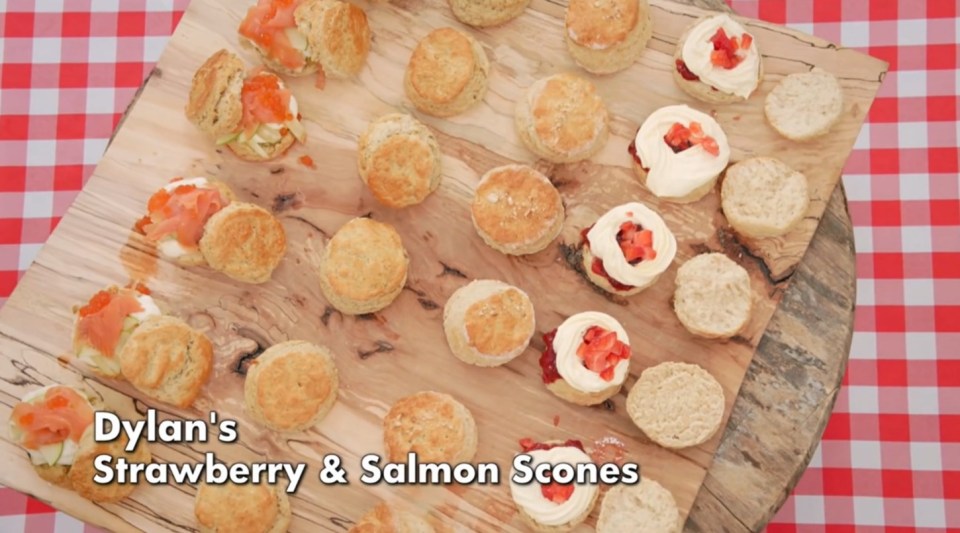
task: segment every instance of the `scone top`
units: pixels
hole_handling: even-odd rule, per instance
[[[410,452],[416,453],[418,462],[446,462],[451,463],[471,461],[475,455],[477,447],[477,427],[470,411],[450,395],[431,391],[423,391],[400,399],[389,410],[383,421],[386,458],[391,462],[405,462]]]
[[[565,24],[568,37],[579,45],[597,50],[607,49],[623,42],[640,21],[640,2],[636,0],[570,0],[566,14]]]
[[[242,533],[269,533],[286,531],[290,521],[290,513],[289,504],[284,493],[277,488],[263,483],[236,484],[229,481],[221,484],[201,483],[198,488],[194,506],[194,513],[202,531]]]
[[[474,194],[471,210],[472,220],[482,238],[493,247],[505,253],[517,255],[532,253],[542,250],[559,234],[564,217],[564,207],[559,193],[546,176],[530,167],[522,165],[508,165],[491,169],[481,179]]]
[[[366,217],[357,217],[342,226],[326,244],[321,269],[321,275],[326,283],[340,296],[360,301],[366,301],[394,291],[403,285],[406,279],[409,259],[400,236],[392,226]]]
[[[544,150],[571,160],[577,160],[589,157],[601,148],[607,134],[609,115],[605,105],[593,84],[584,78],[568,73],[562,73],[538,81],[528,91],[527,98],[534,136],[535,144],[540,144]]]

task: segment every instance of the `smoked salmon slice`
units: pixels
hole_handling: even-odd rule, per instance
[[[22,444],[27,449],[37,449],[44,445],[61,443],[68,439],[78,442],[86,429],[93,421],[94,415],[88,401],[72,388],[58,385],[48,389],[41,402],[20,402],[14,408],[10,418],[23,433]]]
[[[264,51],[266,55],[287,68],[297,70],[305,66],[305,60],[303,52],[294,47],[285,31],[289,28],[296,28],[296,22],[294,14],[299,4],[299,0],[259,0],[257,4],[249,9],[239,28],[239,33],[256,44]]]
[[[169,235],[175,235],[179,243],[187,248],[195,248],[202,236],[204,226],[210,217],[225,206],[225,202],[219,190],[213,186],[209,188],[192,185],[180,185],[171,192],[161,188],[148,201],[148,215],[137,223],[137,229],[150,240],[155,242]]]
[[[112,358],[124,327],[124,321],[129,315],[144,310],[133,292],[129,290],[111,292],[107,290],[101,290],[91,298],[90,302],[79,310],[78,334],[103,355]]]
[[[242,124],[245,129],[256,128],[259,124],[268,123],[284,123],[295,118],[290,112],[289,107],[291,93],[286,87],[281,87],[279,78],[275,75],[264,71],[253,75],[244,80],[241,95],[243,110]]]

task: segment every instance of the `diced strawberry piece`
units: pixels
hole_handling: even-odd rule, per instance
[[[550,484],[541,485],[541,492],[544,497],[545,498],[557,504],[561,504],[567,501],[572,496],[574,489],[574,484],[561,484],[554,482],[548,483]]]
[[[726,35],[725,31],[722,27],[717,29],[717,30],[713,37],[710,39],[714,46],[714,50],[729,50],[731,45],[729,37]]]
[[[610,381],[614,378],[615,372],[615,367],[609,366],[600,372],[600,378],[606,381]]]
[[[691,138],[694,139],[701,138],[705,135],[702,126],[699,122],[694,121],[689,124],[689,129],[691,133]]]
[[[716,141],[716,140],[711,137],[707,137],[699,144],[705,151],[714,156],[719,156],[719,146]]]
[[[652,231],[648,230],[642,230],[634,235],[633,244],[635,246],[652,246],[653,242],[653,235]]]
[[[631,245],[623,248],[623,254],[625,259],[628,263],[632,263],[636,261],[644,259],[644,255],[642,247],[638,247]]]
[[[586,343],[590,343],[598,336],[603,333],[603,329],[597,326],[591,326],[586,332],[583,339]]]
[[[734,51],[736,51],[740,49],[740,43],[738,37],[735,36],[731,38],[731,46]]]
[[[530,451],[536,443],[533,439],[529,438],[522,438],[519,442],[520,446],[523,451]]]
[[[623,232],[630,232],[635,231],[635,225],[633,222],[629,221],[624,221],[620,226],[620,231]]]
[[[645,247],[644,250],[644,259],[647,260],[653,260],[655,259],[657,255],[656,250],[655,250],[651,247]]]
[[[594,340],[590,345],[592,351],[601,351],[605,353],[611,350],[615,345],[617,341],[616,333],[611,331],[607,331]]]
[[[741,37],[740,49],[746,50],[749,49],[753,41],[752,35],[745,33]]]
[[[724,50],[716,50],[711,53],[711,63],[718,67],[729,69],[732,65],[732,61],[728,53]]]

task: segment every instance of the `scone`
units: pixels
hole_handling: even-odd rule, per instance
[[[195,497],[194,512],[200,533],[286,533],[291,520],[291,508],[286,492],[279,485],[257,484],[252,483],[240,485],[228,481],[221,484],[200,483]]]
[[[207,59],[194,75],[185,114],[198,128],[216,141],[217,145],[225,145],[242,159],[253,161],[271,160],[285,153],[295,141],[305,142],[306,130],[301,122],[296,99],[277,75],[261,69],[247,75],[243,62],[239,57],[225,50],[220,50]]]
[[[487,89],[490,64],[485,52],[480,44],[470,36],[452,28],[440,28],[431,32],[418,43],[411,56],[405,72],[404,89],[407,96],[418,110],[437,117],[448,117],[462,113],[482,101]]]
[[[136,223],[135,229],[145,236],[146,240],[155,244],[159,253],[183,266],[194,266],[206,264],[199,247],[199,241],[203,234],[205,224],[216,212],[235,200],[234,192],[224,183],[204,177],[176,178],[153,194],[147,204],[147,214]]]
[[[449,0],[449,4],[454,15],[462,23],[476,27],[486,27],[497,26],[507,22],[517,17],[523,13],[529,4],[530,0]]]
[[[568,163],[588,159],[601,150],[609,137],[609,115],[605,105],[592,83],[573,74],[563,73],[544,78],[534,83],[519,100],[516,108],[515,123],[518,135],[526,147],[537,156],[554,163]]]
[[[755,157],[736,163],[727,169],[721,187],[721,203],[724,214],[732,227],[742,235],[755,238],[774,237],[784,235],[794,228],[805,216],[809,205],[808,179],[801,173],[794,170],[780,160],[770,157]]]
[[[675,500],[671,492],[649,477],[643,477],[637,485],[616,484],[607,491],[601,503],[596,529],[597,533],[620,533],[627,531],[638,533],[679,533],[682,527],[681,517]]]
[[[535,319],[533,305],[526,293],[518,288],[497,280],[475,280],[454,292],[444,305],[443,326],[447,341],[454,355],[461,361],[478,366],[489,367],[502,365],[517,357],[526,349],[535,329]]]
[[[687,330],[696,335],[709,338],[729,338],[740,332],[748,323],[751,315],[752,301],[750,279],[746,270],[722,253],[709,253],[696,256],[685,263],[678,269],[673,304],[678,318]]]
[[[120,369],[124,378],[140,391],[149,397],[182,408],[190,407],[199,394],[211,373],[213,358],[213,348],[208,338],[180,319],[168,316],[156,316],[147,319],[133,331],[119,355]]]
[[[475,190],[471,208],[472,221],[476,230],[485,243],[503,253],[511,255],[522,255],[535,253],[544,249],[554,240],[561,231],[565,216],[564,206],[559,193],[547,177],[531,167],[520,165],[509,165],[491,169],[482,177]]]
[[[280,263],[286,251],[286,236],[282,224],[267,210],[254,204],[239,202],[233,202],[210,217],[205,226],[198,245],[207,264],[212,268],[235,280],[246,283],[259,284],[269,280],[273,271]]]
[[[628,395],[626,409],[633,422],[654,442],[666,448],[677,449],[700,445],[710,439],[720,427],[724,415],[725,401],[722,387],[709,373],[698,365],[676,362],[665,362],[644,370]]]
[[[104,455],[112,456],[109,464],[116,464],[118,458],[122,458],[130,465],[151,463],[152,457],[145,439],[139,441],[132,452],[125,451],[130,439],[124,432],[113,442],[95,442],[94,437],[95,428],[91,425],[86,429],[81,438],[74,459],[74,463],[67,473],[67,482],[70,488],[82,497],[97,503],[110,503],[119,501],[130,495],[140,483],[128,481],[121,483],[115,479],[106,485],[93,481],[100,473],[95,464],[98,458]]]
[[[361,179],[379,202],[389,207],[400,208],[420,203],[441,184],[441,152],[436,139],[428,128],[410,115],[396,113],[383,116],[371,123],[358,140],[358,167]]]
[[[576,62],[587,71],[596,74],[609,74],[626,69],[636,61],[646,46],[652,34],[652,27],[647,0],[570,0],[566,13],[565,21],[566,33],[565,38],[569,52]]]
[[[781,80],[767,96],[764,103],[764,110],[767,120],[773,128],[786,138],[798,141],[809,140],[826,134],[839,119],[843,109],[843,94],[837,78],[832,74],[819,68],[814,68],[810,71],[792,74]]]
[[[543,337],[545,348],[539,360],[542,379],[548,389],[560,398],[575,404],[588,406],[599,404],[617,394],[628,374],[631,352],[628,335],[620,323],[611,316],[600,312],[588,311],[572,315]]]
[[[599,495],[599,484],[579,484],[573,483],[564,485],[554,482],[544,486],[533,479],[529,484],[519,484],[514,482],[515,469],[511,469],[510,478],[510,486],[511,496],[525,524],[534,531],[541,533],[562,533],[572,530],[585,521],[595,506]],[[590,456],[585,453],[582,443],[576,440],[560,441],[536,442],[531,439],[520,440],[521,454],[529,455],[532,459],[528,466],[532,468],[544,463],[555,465],[562,463],[574,466],[581,463],[592,463]]]
[[[690,26],[680,38],[674,56],[675,63],[674,78],[679,87],[695,98],[712,104],[723,104],[746,100],[756,90],[763,75],[762,60],[756,41],[741,25],[727,14],[718,14],[700,18]]]
[[[74,354],[98,374],[109,377],[116,377],[120,375],[120,364],[118,355],[135,329],[144,321],[151,317],[160,316],[162,313],[145,286],[138,284],[132,287],[122,288],[111,286],[94,294],[87,303],[74,309],[76,316],[72,342]]]
[[[301,431],[315,425],[327,415],[336,401],[339,388],[339,379],[333,356],[328,349],[305,341],[287,341],[268,348],[254,362],[247,374],[244,385],[244,399],[247,410],[258,422],[273,430],[287,432]]]
[[[392,406],[383,420],[385,457],[388,462],[406,462],[411,452],[416,454],[418,462],[425,463],[430,462],[457,463],[471,461],[476,454],[478,441],[476,424],[469,410],[450,395],[425,390],[400,399]]]
[[[588,279],[600,288],[614,295],[627,296],[636,294],[654,284],[673,262],[677,249],[676,238],[659,215],[641,203],[633,202],[613,208],[603,215],[591,226],[582,231],[582,266]]]
[[[434,528],[422,517],[417,515],[381,502],[369,511],[349,529],[347,533],[434,533]]]
[[[319,285],[327,301],[340,312],[351,315],[371,313],[385,308],[401,293],[407,278],[409,258],[399,235],[392,226],[363,217],[350,220],[338,230],[325,246],[319,268]]]
[[[726,135],[715,119],[708,115],[684,105],[672,105],[658,109],[647,118],[637,132],[634,140],[628,149],[633,158],[633,168],[640,182],[659,198],[678,203],[696,202],[712,190],[720,173],[726,168],[730,157],[730,148]]]
[[[371,45],[371,33],[364,10],[353,4],[336,0],[259,0],[257,4],[249,9],[238,30],[243,43],[253,47],[272,70],[294,76],[318,72],[317,85],[322,88],[327,77],[339,79],[349,78],[357,74],[365,64]]]

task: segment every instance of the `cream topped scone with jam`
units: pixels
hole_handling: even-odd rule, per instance
[[[641,203],[633,202],[613,208],[602,216],[591,226],[582,231],[582,265],[589,280],[602,289],[614,295],[625,296],[636,294],[655,283],[662,273],[668,269],[673,262],[677,249],[676,238],[659,215]]]
[[[73,336],[73,349],[78,358],[99,374],[109,377],[116,377],[120,375],[121,369],[118,355],[133,331],[148,318],[162,315],[161,311],[151,296],[148,288],[141,284],[137,284],[132,287],[122,288],[111,286],[94,294],[85,305],[75,308],[76,318]]]
[[[542,378],[548,389],[560,398],[579,405],[596,405],[615,395],[620,389],[628,373],[631,353],[628,335],[620,323],[611,316],[600,312],[588,311],[570,316],[558,327],[544,335],[545,348],[540,360]]]
[[[217,145],[226,146],[242,159],[250,161],[265,161],[281,156],[295,142],[306,141],[306,130],[301,122],[297,100],[277,75],[260,67],[248,73],[240,57],[221,49],[211,56],[198,70],[193,77],[186,114],[189,120],[215,140]]]
[[[57,485],[68,486],[66,474],[74,462],[81,437],[94,420],[94,408],[85,394],[71,387],[63,385],[51,385],[33,391],[25,395],[19,403],[14,406],[9,418],[9,433],[12,440],[26,450],[35,469],[41,478]]]
[[[203,177],[194,177],[188,179],[176,178],[153,194],[148,201],[147,214],[136,223],[135,229],[156,245],[158,251],[164,256],[174,260],[185,266],[203,265],[205,261],[199,249],[199,242],[207,222],[211,217],[235,199],[234,194],[224,183]]]
[[[371,34],[365,12],[358,6],[337,0],[260,0],[249,9],[238,30],[242,42],[251,46],[256,50],[269,68],[280,73],[295,76],[317,73],[316,86],[323,89],[327,77],[339,79],[348,78],[358,73],[365,63],[371,45]]]
[[[595,506],[599,496],[599,486],[595,484],[561,484],[557,482],[546,484],[538,483],[535,479],[526,484],[519,484],[513,481],[517,470],[512,469],[510,475],[510,484],[511,496],[524,522],[534,531],[546,533],[560,533],[572,530],[585,521]],[[537,442],[526,437],[520,441],[521,453],[529,455],[532,459],[528,466],[532,469],[543,463],[554,465],[563,463],[574,466],[580,464],[594,462],[585,451],[580,440]]]
[[[681,89],[695,98],[710,103],[728,103],[746,100],[756,90],[762,77],[762,60],[755,39],[736,21],[725,13],[698,19],[680,38],[675,54],[674,78]]]
[[[658,197],[672,202],[685,203],[697,201],[707,194],[714,186],[719,175],[726,167],[730,158],[730,148],[726,135],[716,120],[706,114],[684,105],[673,105],[660,108],[649,116],[638,130],[628,150],[633,159],[633,168],[639,180]]]

